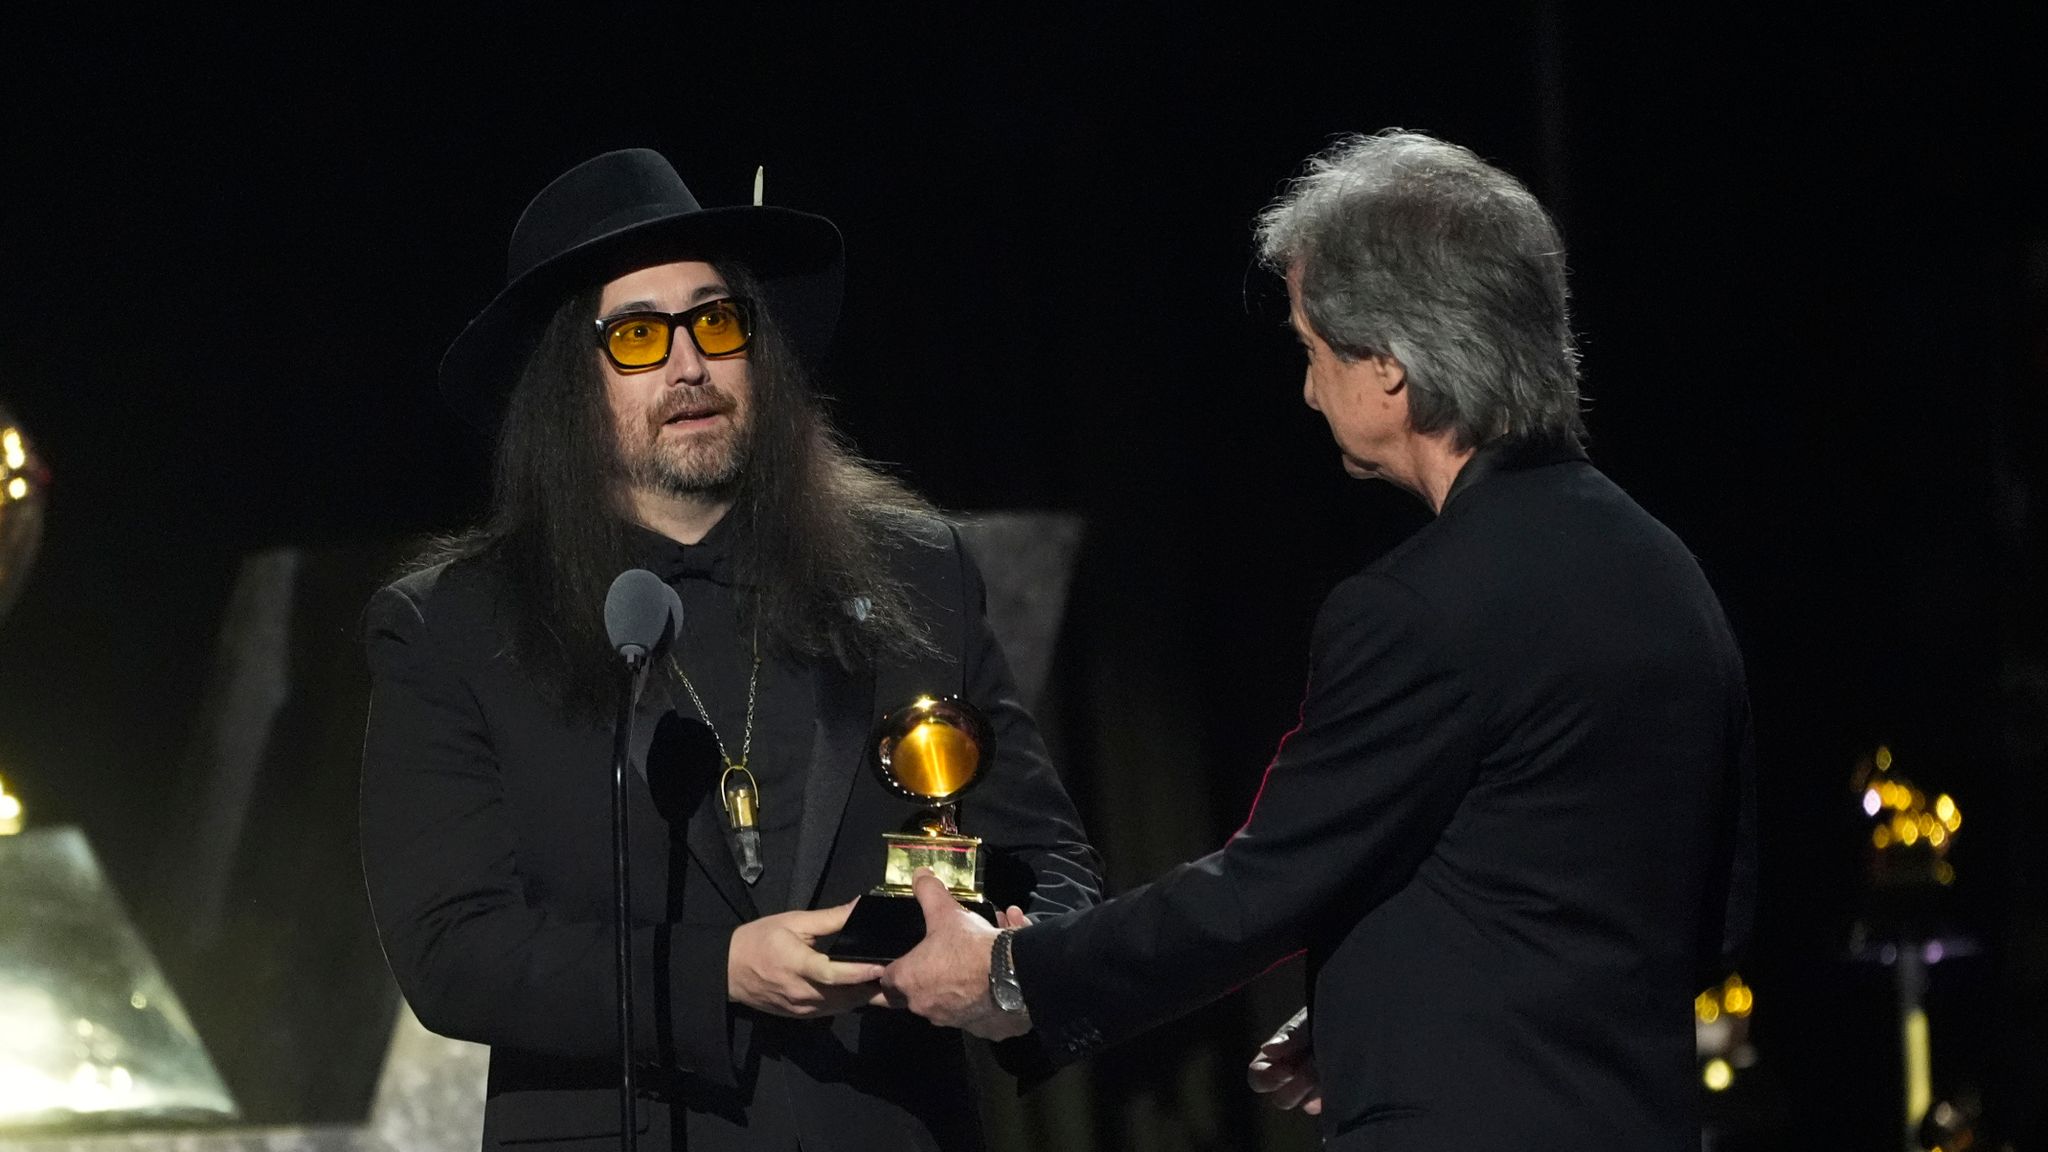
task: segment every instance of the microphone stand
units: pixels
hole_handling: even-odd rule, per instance
[[[619,1100],[622,1150],[637,1152],[635,1077],[634,1073],[632,964],[631,955],[629,842],[626,783],[634,711],[641,691],[648,653],[635,644],[621,649],[626,662],[626,681],[622,684],[614,729],[611,800],[615,902],[615,943],[618,990],[617,1025],[620,1048],[620,1077]]]

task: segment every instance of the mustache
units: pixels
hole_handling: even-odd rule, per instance
[[[701,418],[710,416],[731,414],[737,410],[737,402],[715,385],[704,385],[687,389],[667,398],[655,408],[651,422],[658,427],[679,418]]]

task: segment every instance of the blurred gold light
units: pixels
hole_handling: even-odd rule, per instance
[[[1729,1014],[1738,1017],[1745,1017],[1750,1014],[1754,1003],[1754,993],[1736,977],[1731,977],[1723,998],[1724,1007]]]
[[[1702,1077],[1705,1086],[1711,1091],[1718,1092],[1723,1091],[1731,1086],[1733,1079],[1733,1069],[1725,1059],[1717,1058],[1708,1062],[1703,1068]]]
[[[16,476],[9,481],[7,487],[7,492],[10,498],[17,500],[25,499],[29,491],[29,484],[25,477]]]
[[[1890,829],[1885,825],[1879,824],[1872,829],[1872,840],[1875,847],[1879,849],[1887,848],[1891,844],[1892,838]]]
[[[1878,771],[1883,772],[1888,772],[1892,766],[1893,756],[1888,746],[1880,745],[1875,754],[1875,760]]]
[[[24,441],[18,429],[10,427],[0,434],[0,450],[4,450],[5,466],[10,470],[20,470],[25,466],[27,457]]]
[[[1917,822],[1902,816],[1895,818],[1895,826],[1894,830],[1901,843],[1910,847],[1918,841],[1920,834]]]
[[[1903,1029],[1906,1098],[1906,1119],[1916,1129],[1932,1104],[1930,1039],[1928,1018],[1924,1009],[1915,1008],[1905,1018]]]
[[[0,836],[13,835],[21,832],[24,824],[24,809],[20,799],[7,793],[4,780],[0,780]]]

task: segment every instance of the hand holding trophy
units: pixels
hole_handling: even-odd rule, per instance
[[[960,698],[922,696],[888,715],[877,725],[874,765],[885,788],[927,807],[900,832],[885,834],[885,867],[881,883],[860,900],[827,951],[834,960],[886,962],[905,954],[923,938],[925,921],[913,887],[916,871],[929,868],[958,901],[992,923],[998,918],[981,890],[985,866],[979,838],[963,834],[956,820],[958,798],[979,779],[994,746],[993,731],[977,709]]]

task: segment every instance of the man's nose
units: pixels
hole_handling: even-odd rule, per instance
[[[671,386],[699,386],[707,382],[709,373],[708,362],[699,351],[689,333],[679,328],[672,333],[670,355],[665,368],[667,384]]]
[[[1305,370],[1303,384],[1303,399],[1305,404],[1313,410],[1320,411],[1320,407],[1317,401],[1313,375]]]

